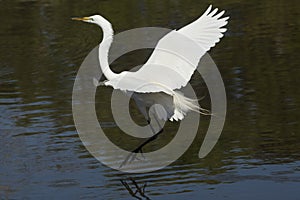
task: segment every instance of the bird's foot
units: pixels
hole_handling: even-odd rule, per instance
[[[136,159],[139,160],[141,160],[137,158],[138,153],[141,153],[142,156],[145,160],[145,158],[143,154],[143,149],[142,149],[144,146],[157,138],[159,134],[160,134],[164,131],[163,130],[162,128],[159,132],[149,138],[135,149],[132,151],[131,152],[122,163],[120,166],[120,168],[121,168],[128,163],[130,163]]]

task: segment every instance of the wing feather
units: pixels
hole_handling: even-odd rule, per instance
[[[225,35],[223,34],[227,29],[223,27],[228,23],[229,17],[221,18],[226,11],[217,12],[219,11],[216,7],[213,11],[211,4],[203,15],[193,22],[176,31],[177,30],[172,31],[160,39],[152,54],[143,67],[136,72],[125,72],[117,79],[106,82],[106,85],[110,85],[117,89],[146,93],[151,92],[164,92],[170,94],[170,90],[178,89],[184,86],[188,83],[196,68],[202,56],[219,41]]]

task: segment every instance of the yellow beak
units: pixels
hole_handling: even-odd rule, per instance
[[[88,17],[83,17],[81,18],[75,17],[70,19],[80,21],[86,21],[91,19]]]

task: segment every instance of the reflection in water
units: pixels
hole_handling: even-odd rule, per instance
[[[150,200],[150,198],[145,194],[146,190],[147,183],[145,183],[141,186],[131,177],[126,180],[120,180],[123,186],[124,186],[131,196],[137,199],[141,199],[144,198],[148,200]],[[131,185],[130,183],[128,184],[129,180],[131,182]],[[134,189],[131,188],[133,187]]]
[[[0,14],[6,23],[1,23],[0,78],[0,198],[5,199],[126,199],[130,197],[119,179],[126,179],[129,175],[107,168],[92,157],[85,149],[76,133],[73,121],[71,107],[71,93],[75,76],[81,62],[86,55],[101,39],[98,30],[91,26],[79,26],[71,22],[70,17],[99,12],[103,15],[109,17],[115,26],[116,32],[143,26],[158,26],[172,28],[178,28],[197,17],[207,6],[210,2],[186,1],[159,1],[155,2],[137,1],[57,1],[15,1],[1,1]],[[195,199],[257,199],[259,193],[263,199],[297,199],[300,179],[299,144],[299,77],[297,44],[299,22],[298,1],[292,0],[287,2],[271,1],[237,1],[228,0],[217,2],[216,6],[225,9],[231,17],[228,34],[220,44],[210,52],[220,70],[225,83],[228,99],[228,116],[222,136],[215,148],[206,158],[198,160],[197,153],[210,119],[202,116],[198,135],[193,145],[178,161],[160,171],[132,176],[138,184],[147,182],[146,193],[149,198],[178,199],[188,198]],[[100,122],[106,125],[105,131],[116,144],[123,143],[125,136],[119,137],[122,133],[114,124],[111,114],[107,110],[111,88],[105,88],[97,98],[97,105]],[[112,67],[117,71],[122,71],[143,62],[150,52],[143,51],[130,53],[116,61]],[[179,126],[167,123],[165,127],[166,134],[160,136],[160,141],[165,144],[170,141]],[[205,85],[197,73],[192,80],[192,85],[200,97],[205,95]],[[131,113],[137,123],[144,123],[136,108],[132,107]],[[140,142],[133,139],[123,145],[134,146]],[[205,98],[201,103],[205,107],[210,104]],[[148,150],[155,149],[158,144],[153,144]]]

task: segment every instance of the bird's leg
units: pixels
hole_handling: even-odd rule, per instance
[[[137,154],[140,153],[143,155],[143,153],[142,148],[147,144],[156,139],[163,131],[163,129],[160,130],[160,131],[149,138],[141,144],[129,154],[126,158],[122,163],[120,166],[120,168],[126,164],[126,163],[131,162],[135,159],[136,159]]]
[[[150,120],[147,120],[148,123],[154,135],[149,138],[140,145],[134,150],[131,152],[136,153],[143,153],[142,148],[147,144],[156,139],[158,136],[159,135],[163,132],[163,129],[160,124],[155,114],[153,116],[155,120],[159,127],[159,130],[156,134],[154,127],[151,125]]]
[[[157,138],[159,134],[161,134],[163,131],[163,129],[159,129],[161,130],[149,138],[140,145],[134,150],[131,152],[136,153],[143,153],[142,149],[144,146]]]
[[[163,129],[160,124],[155,115],[154,116],[154,117],[156,121],[157,122],[160,129],[156,134],[155,131],[149,120],[147,120],[148,123],[151,129],[154,134],[154,135],[149,138],[146,140],[130,153],[123,162],[120,166],[120,168],[126,164],[128,162],[132,162],[136,157],[138,153],[141,153],[143,156],[143,152],[142,148],[149,143],[157,138],[163,131]]]

